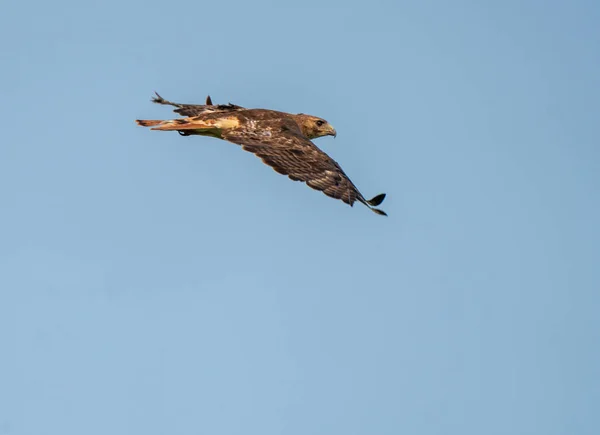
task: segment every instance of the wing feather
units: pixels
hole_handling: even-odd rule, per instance
[[[227,112],[233,112],[246,109],[244,107],[231,104],[223,105],[213,105],[210,96],[207,96],[206,103],[205,105],[189,104],[184,104],[176,103],[166,100],[157,93],[155,92],[156,96],[151,99],[155,103],[165,105],[170,105],[175,107],[174,112],[187,117],[191,117],[203,115],[208,113]]]
[[[267,125],[262,125],[263,129],[259,131],[252,129],[233,129],[223,133],[223,139],[241,145],[243,149],[254,154],[280,174],[287,175],[291,180],[304,182],[311,188],[321,191],[326,195],[344,202],[352,206],[357,200],[372,209],[371,205],[363,196],[342,169],[339,164],[303,135],[294,120],[284,120],[278,119]],[[385,214],[379,210],[373,209],[377,214]]]

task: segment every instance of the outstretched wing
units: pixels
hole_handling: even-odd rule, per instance
[[[181,114],[179,115],[190,117],[202,115],[207,113],[228,112],[232,112],[246,109],[243,107],[231,104],[223,105],[213,105],[210,95],[207,97],[205,105],[188,104],[183,104],[171,102],[165,99],[155,92],[156,96],[151,99],[155,103],[165,105],[170,105],[175,107],[174,112]]]
[[[303,135],[297,124],[291,119],[280,119],[270,125],[263,125],[264,129],[259,130],[251,129],[233,129],[223,131],[222,138],[242,146],[244,150],[254,153],[277,172],[284,175],[295,181],[302,181],[312,188],[320,191],[329,196],[342,201],[352,206],[356,200],[364,204],[377,214],[386,215],[383,211],[372,207],[380,204],[385,197],[385,193],[378,195],[370,200],[366,200],[344,172],[338,163],[321,150]]]

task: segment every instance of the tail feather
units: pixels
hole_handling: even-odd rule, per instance
[[[135,121],[139,126],[149,127],[153,126],[158,125],[164,122],[163,120],[137,120]]]
[[[183,118],[182,119],[164,120],[136,120],[136,123],[141,126],[148,127],[153,127],[152,130],[164,130],[164,131],[181,130],[213,129],[215,126],[211,123],[207,123],[197,119]]]
[[[204,123],[204,122],[196,120],[197,121],[191,121],[183,119],[177,119],[171,120],[164,121],[152,129],[153,130],[171,131],[190,130],[196,130],[215,129],[214,125]]]

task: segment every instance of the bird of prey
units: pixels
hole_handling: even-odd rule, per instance
[[[380,194],[369,200],[365,199],[338,164],[310,140],[327,135],[336,136],[336,130],[324,119],[304,114],[295,114],[263,109],[249,109],[232,104],[220,105],[213,104],[209,95],[204,105],[184,104],[174,103],[166,100],[157,93],[152,99],[154,103],[173,106],[175,112],[184,117],[170,120],[135,120],[138,125],[162,131],[176,131],[183,136],[197,135],[214,137],[240,145],[244,150],[254,153],[277,172],[286,175],[292,180],[305,182],[308,186],[336,199],[340,199],[351,206],[358,200],[375,213],[386,216],[385,212],[376,208],[385,199],[385,194]]]

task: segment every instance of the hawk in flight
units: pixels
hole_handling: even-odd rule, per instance
[[[198,135],[214,137],[232,142],[241,146],[244,150],[254,153],[277,172],[286,175],[292,180],[305,182],[308,186],[336,199],[340,199],[351,206],[358,200],[378,215],[386,215],[385,211],[374,208],[383,202],[386,194],[380,194],[369,200],[365,199],[338,164],[310,140],[327,135],[336,136],[336,130],[324,119],[304,114],[295,114],[263,109],[249,109],[231,104],[214,106],[209,95],[205,105],[179,104],[168,101],[157,94],[152,101],[158,104],[174,106],[174,111],[184,117],[171,120],[135,120],[138,125],[162,131],[176,131],[183,136]]]

